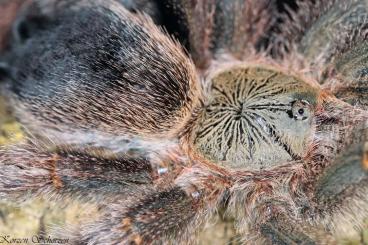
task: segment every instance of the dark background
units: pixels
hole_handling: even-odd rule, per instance
[[[182,44],[184,46],[188,49],[188,43],[187,39],[189,32],[186,27],[186,25],[182,23],[186,21],[183,18],[184,14],[177,8],[173,7],[168,1],[164,0],[160,0],[156,2],[160,11],[161,15],[161,23],[169,33],[175,36]],[[298,0],[275,0],[276,2],[277,10],[281,13],[286,13],[288,8],[293,10],[297,10],[297,6],[296,1]],[[267,46],[268,40],[264,39],[266,40],[262,40],[263,43],[259,46]],[[170,0],[170,2],[175,2],[175,0]],[[313,0],[305,0],[308,1],[315,1]]]

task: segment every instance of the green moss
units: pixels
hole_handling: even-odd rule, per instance
[[[82,204],[77,202],[71,202],[70,204],[62,206],[56,204],[42,199],[37,199],[18,205],[7,202],[0,202],[0,236],[8,236],[14,238],[30,238],[33,236],[43,234],[50,234],[52,227],[62,226],[67,224],[67,227],[72,226],[77,226],[83,222],[88,218],[88,220],[98,215],[97,208],[93,205]],[[69,238],[67,233],[64,237],[59,237],[57,238],[65,239]]]
[[[21,127],[9,113],[7,113],[5,106],[4,100],[0,97],[0,145],[5,145],[15,143],[21,141],[24,137],[24,135],[21,129]]]

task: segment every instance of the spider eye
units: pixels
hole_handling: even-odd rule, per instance
[[[308,119],[311,115],[310,108],[309,108],[310,106],[309,102],[304,100],[299,100],[292,103],[292,117],[296,120],[304,120]]]
[[[318,96],[318,89],[313,87],[299,79],[267,68],[257,67],[237,67],[217,74],[211,79],[212,88],[206,105],[199,117],[194,130],[193,138],[194,148],[207,158],[220,164],[236,168],[242,168],[246,167],[263,169],[281,164],[290,160],[300,158],[306,151],[310,137],[313,131],[313,110],[316,105]]]

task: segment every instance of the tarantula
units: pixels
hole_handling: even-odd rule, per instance
[[[203,1],[175,0],[155,1],[79,0],[30,0],[23,5],[12,25],[12,35],[1,57],[3,80],[2,91],[12,111],[28,133],[30,139],[25,143],[3,148],[0,152],[0,197],[13,200],[42,195],[60,200],[71,198],[98,203],[103,214],[99,220],[85,225],[70,233],[76,244],[183,244],[192,243],[203,224],[221,208],[235,218],[237,230],[246,243],[297,244],[331,243],[332,235],[350,225],[359,229],[363,219],[368,216],[368,152],[367,148],[368,68],[368,0],[331,0],[297,1],[290,5],[281,5],[277,0],[209,0]]]

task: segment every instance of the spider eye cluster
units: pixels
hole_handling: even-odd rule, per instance
[[[291,113],[292,111],[292,117],[296,120],[306,120],[312,116],[309,102],[304,100],[299,100],[292,103],[292,108]]]
[[[237,168],[263,169],[279,165],[291,160],[300,158],[305,154],[314,130],[314,112],[318,99],[318,89],[295,77],[264,67],[237,67],[220,72],[211,79],[212,87],[206,104],[199,116],[192,137],[195,150],[207,158],[222,165]]]

